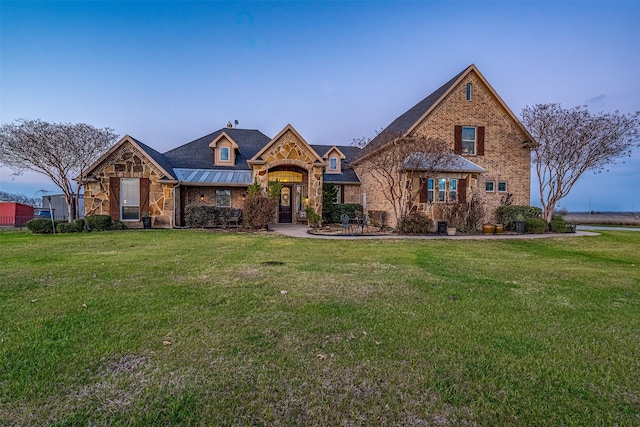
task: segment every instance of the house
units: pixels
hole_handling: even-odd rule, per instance
[[[258,130],[236,129],[228,126],[164,153],[160,153],[130,136],[125,136],[89,168],[85,177],[85,214],[109,214],[115,220],[121,220],[130,226],[141,226],[142,215],[150,214],[153,227],[185,226],[185,207],[197,204],[241,208],[247,189],[256,179],[265,189],[270,180],[283,183],[277,221],[283,223],[306,222],[305,209],[308,205],[320,214],[322,210],[322,189],[325,182],[340,186],[339,199],[344,203],[360,202],[359,179],[349,164],[359,152],[358,148],[347,146],[310,145],[291,125],[287,125],[275,137],[270,138]]]
[[[496,208],[508,198],[513,205],[530,205],[530,149],[533,139],[518,119],[487,81],[475,65],[471,65],[397,118],[373,139],[352,166],[361,180],[361,190],[366,196],[368,210],[393,212],[394,208],[388,196],[388,189],[375,178],[375,158],[399,140],[409,141],[418,139],[444,142],[450,154],[445,157],[446,161],[423,168],[419,163],[410,165],[404,164],[407,193],[401,203],[408,203],[434,219],[442,218],[440,207],[447,203],[468,201],[474,198],[483,204],[487,223],[495,221]],[[426,157],[415,151],[407,156],[407,160]],[[389,225],[396,226],[396,221],[393,215],[387,215]]]
[[[395,120],[363,150],[354,146],[310,144],[289,124],[271,138],[257,130],[237,129],[231,125],[163,153],[159,152],[128,135],[124,137],[90,167],[84,178],[85,214],[107,214],[132,226],[141,226],[141,217],[148,213],[152,218],[154,227],[185,226],[185,207],[198,204],[241,208],[248,186],[257,180],[264,189],[271,180],[283,183],[276,222],[285,223],[306,222],[305,207],[310,206],[318,213],[322,212],[322,190],[324,182],[339,186],[339,203],[362,203],[366,210],[393,211],[380,182],[374,178],[370,164],[392,142],[383,140],[383,135],[393,135],[406,140],[413,138],[437,138],[448,145],[454,161],[439,169],[426,168],[419,164],[405,166],[409,201],[416,199],[416,206],[437,220],[439,204],[465,200],[473,195],[484,200],[490,220],[503,195],[511,194],[515,204],[529,204],[530,166],[529,134],[475,66],[471,65]],[[387,215],[391,227],[396,225],[394,215]]]

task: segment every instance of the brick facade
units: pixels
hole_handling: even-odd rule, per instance
[[[433,178],[449,178],[466,179],[466,197],[476,196],[484,202],[486,222],[495,222],[495,213],[502,197],[508,194],[513,194],[513,204],[522,205],[530,205],[530,150],[522,144],[531,138],[511,112],[475,68],[472,66],[442,98],[432,106],[429,113],[416,122],[405,135],[441,139],[450,142],[452,152],[454,148],[454,126],[484,127],[485,134],[483,155],[463,155],[464,158],[483,168],[485,172],[475,174],[471,173],[442,173]],[[366,173],[368,164],[366,160],[354,167],[361,181],[362,192],[366,193],[368,209],[393,212],[393,207],[385,197],[379,182]],[[485,181],[495,182],[495,192],[485,192]],[[498,192],[498,182],[506,184],[506,192]],[[437,203],[434,203],[433,218],[439,220]],[[394,215],[388,215],[390,227],[396,225]],[[467,84],[471,84],[471,98],[467,100]],[[413,185],[414,191],[420,185],[414,181]]]

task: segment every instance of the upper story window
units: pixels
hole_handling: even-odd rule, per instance
[[[228,162],[230,159],[230,151],[229,147],[221,147],[220,150],[220,160],[224,162]]]
[[[337,170],[337,161],[338,159],[334,157],[333,157],[331,158],[330,159],[330,164],[329,166],[330,170]]]
[[[466,99],[467,101],[471,101],[472,93],[472,87],[471,83],[468,83],[466,86]]]
[[[472,155],[476,154],[476,127],[462,127],[462,154],[467,154]]]

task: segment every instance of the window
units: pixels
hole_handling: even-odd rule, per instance
[[[499,180],[498,185],[498,192],[507,192],[507,182],[500,182]]]
[[[457,201],[457,179],[450,179],[449,182],[449,202],[453,203]]]
[[[471,83],[468,83],[466,86],[466,100],[469,101],[471,100],[472,92],[472,87]]]
[[[439,179],[438,180],[438,191],[439,189],[438,196],[438,201],[441,202],[445,202],[446,200],[446,179],[442,178],[441,178]]]
[[[335,203],[340,204],[342,203],[342,185],[334,185],[337,189],[336,195],[336,199]]]
[[[337,158],[333,157],[331,158],[330,159],[330,169],[332,170],[336,170],[337,168]]]
[[[434,179],[428,179],[427,182],[427,201],[431,203],[434,201]]]
[[[121,178],[120,182],[121,202],[121,217],[123,221],[140,221],[140,180],[137,178]]]
[[[485,191],[488,192],[494,192],[495,190],[495,182],[493,181],[486,181],[485,184]]]
[[[299,172],[291,171],[275,171],[269,172],[268,179],[269,181],[273,182],[277,181],[282,182],[303,182],[303,174]]]
[[[475,155],[476,135],[476,127],[462,127],[462,154]]]
[[[229,147],[221,147],[220,150],[220,161],[225,161],[225,162],[230,160],[230,151]]]
[[[231,207],[231,191],[229,190],[222,190],[218,189],[217,191],[216,189],[216,206],[219,207]]]

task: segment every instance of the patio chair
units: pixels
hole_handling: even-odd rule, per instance
[[[235,209],[231,209],[230,214],[228,220],[228,225],[231,226],[239,227],[239,224],[241,220],[242,214],[242,210],[237,208],[233,208]]]
[[[350,219],[348,215],[347,214],[343,214],[340,216],[340,220],[342,225],[342,230],[343,234],[347,234],[350,228]]]

